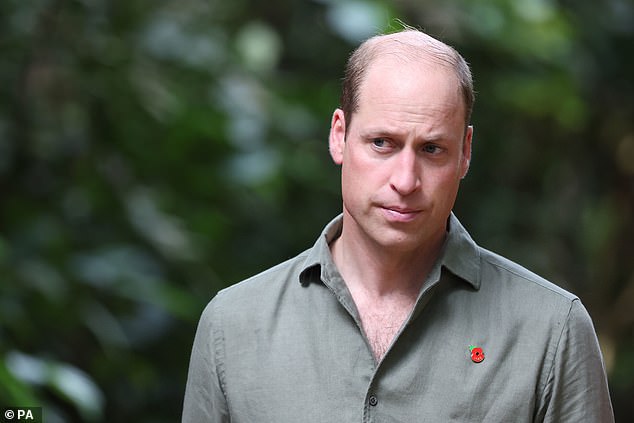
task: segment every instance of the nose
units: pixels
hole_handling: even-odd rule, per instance
[[[421,185],[421,175],[422,171],[419,166],[415,152],[404,149],[396,156],[394,158],[393,166],[390,179],[390,185],[393,190],[404,196],[411,194],[419,189]]]

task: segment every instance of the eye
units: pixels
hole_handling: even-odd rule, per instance
[[[387,147],[388,143],[384,138],[374,138],[372,141],[373,146],[377,147],[378,148],[383,148]]]
[[[437,154],[441,152],[441,148],[437,145],[433,144],[427,144],[422,147],[423,152],[430,154]]]

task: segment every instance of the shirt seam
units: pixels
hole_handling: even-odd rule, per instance
[[[275,275],[281,272],[285,272],[292,267],[306,259],[307,251],[303,251],[294,257],[288,259],[276,265],[231,285],[222,289],[217,293],[217,297],[249,285],[262,283],[263,280],[275,280],[276,276]],[[297,280],[299,281],[299,271]]]
[[[214,363],[220,388],[223,396],[227,405],[227,412],[231,421],[231,408],[230,401],[227,395],[226,386],[226,380],[224,360],[225,356],[225,351],[224,344],[225,346],[224,332],[221,328],[213,327],[214,351]],[[212,314],[217,314],[217,304],[213,309],[214,313]],[[219,321],[214,316],[213,321]]]
[[[551,392],[547,393],[546,389],[553,377],[555,369],[555,364],[558,353],[561,346],[563,335],[567,328],[569,323],[574,303],[577,301],[581,301],[577,297],[570,302],[568,310],[563,324],[556,343],[555,348],[552,355],[550,366],[548,373],[544,381],[540,383],[539,391],[543,406],[546,407],[547,401],[553,393]]]
[[[490,265],[506,271],[512,274],[517,277],[547,290],[571,302],[579,299],[573,294],[565,295],[564,293],[547,285],[548,284],[541,283],[533,278],[530,278],[500,263],[496,263],[486,258],[481,255],[481,259]]]

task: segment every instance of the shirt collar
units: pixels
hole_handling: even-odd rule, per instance
[[[472,285],[475,289],[479,289],[481,284],[480,249],[463,226],[452,212],[449,218],[448,224],[449,230],[443,253],[440,258],[442,266],[458,277]]]
[[[343,220],[342,213],[328,223],[312,248],[308,250],[308,254],[305,260],[299,277],[302,285],[307,285],[313,281],[327,281],[335,277],[340,278],[339,274],[330,251],[329,244],[340,236],[342,228]]]
[[[452,212],[448,221],[448,234],[438,264],[471,285],[476,289],[479,289],[481,280],[480,265],[480,253],[479,248]],[[329,246],[331,242],[340,236],[343,222],[341,214],[327,224],[314,246],[309,250],[303,265],[299,278],[302,285],[307,285],[311,282],[320,280],[327,283],[334,279],[342,279],[333,261]]]

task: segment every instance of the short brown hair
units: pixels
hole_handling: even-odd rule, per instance
[[[351,54],[346,65],[342,87],[340,106],[343,111],[346,122],[346,131],[350,124],[354,112],[358,109],[359,95],[360,88],[366,73],[372,62],[380,56],[397,51],[408,55],[423,56],[428,60],[435,61],[448,66],[454,71],[459,83],[465,106],[465,129],[469,124],[475,98],[472,76],[468,63],[454,48],[416,29],[408,27],[401,31],[393,34],[375,36],[365,41]]]

